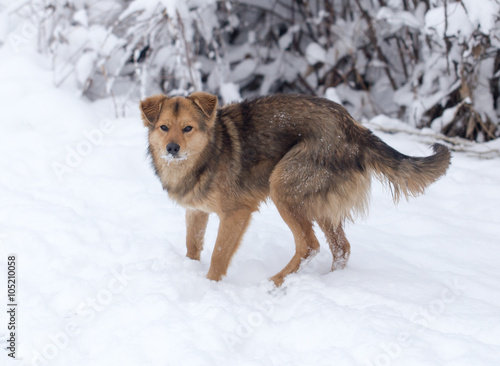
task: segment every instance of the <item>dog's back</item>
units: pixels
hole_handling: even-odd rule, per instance
[[[321,98],[298,95],[276,95],[246,101],[221,108],[218,118],[224,130],[237,129],[240,168],[237,180],[242,189],[258,189],[264,191],[274,188],[271,194],[289,202],[307,214],[312,221],[327,216],[338,222],[352,217],[354,213],[362,213],[366,210],[372,173],[390,183],[395,201],[402,195],[407,196],[423,193],[424,189],[446,172],[450,162],[450,155],[448,149],[438,144],[433,146],[436,154],[426,158],[411,157],[401,154],[386,144],[367,129],[352,119],[345,108],[338,104]]]
[[[275,95],[246,101],[221,108],[217,121],[222,134],[232,130],[237,131],[231,140],[232,145],[237,140],[241,169],[239,173],[239,181],[243,186],[258,183],[259,188],[269,189],[271,175],[283,159],[291,161],[292,167],[284,172],[289,184],[282,186],[282,190],[291,189],[290,194],[296,195],[293,181],[297,181],[296,188],[302,189],[303,194],[324,193],[349,175],[359,172],[366,172],[365,152],[360,146],[363,142],[363,134],[366,129],[351,119],[344,107],[327,100],[308,96],[294,95]],[[309,171],[317,173],[321,171],[329,176],[321,177],[316,183],[310,182],[313,175]]]

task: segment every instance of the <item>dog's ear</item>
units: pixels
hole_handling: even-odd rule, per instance
[[[159,95],[155,95],[147,98],[141,101],[140,104],[141,115],[143,122],[146,127],[150,127],[154,125],[158,118],[161,110],[162,105],[168,97],[164,95],[160,94]]]
[[[192,100],[210,120],[214,119],[217,107],[218,101],[217,97],[218,96],[203,92],[196,92],[188,96],[188,99]]]

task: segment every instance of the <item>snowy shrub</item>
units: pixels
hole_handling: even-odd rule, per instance
[[[500,3],[488,0],[476,1],[467,0],[462,2],[440,1],[425,14],[422,47],[422,57],[417,69],[414,73],[406,90],[414,92],[414,97],[400,103],[407,108],[407,117],[418,126],[431,126],[451,136],[460,136],[479,141],[491,140],[497,136],[498,120],[500,113]]]
[[[52,56],[58,83],[75,82],[85,96],[94,99],[110,95],[125,101],[160,91],[167,94],[181,94],[203,89],[220,95],[225,103],[243,97],[282,92],[295,92],[324,96],[343,103],[356,118],[385,114],[403,119],[418,127],[430,127],[451,136],[459,136],[478,141],[489,140],[499,136],[500,94],[500,3],[496,0],[340,0],[102,0],[33,0],[21,10],[35,12],[40,20],[39,48]]]
[[[31,10],[40,15],[40,50],[52,55],[56,77],[56,83],[72,82],[76,83],[84,95],[92,99],[108,96],[120,96],[125,99],[138,96],[142,97],[154,91],[161,91],[167,93],[179,93],[202,89],[201,65],[197,60],[197,54],[209,53],[198,48],[208,48],[214,41],[214,33],[219,23],[215,13],[217,6],[216,1],[198,0],[179,1],[121,0],[89,1],[80,0],[33,0],[29,5]]]

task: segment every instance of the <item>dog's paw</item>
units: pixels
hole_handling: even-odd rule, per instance
[[[345,259],[341,259],[332,263],[331,271],[341,270],[345,268],[347,264],[347,260]]]
[[[217,282],[221,280],[223,276],[223,274],[218,271],[210,269],[208,273],[207,274],[206,278],[210,280],[215,281]]]
[[[350,253],[350,251],[345,251],[341,249],[339,249],[334,252],[334,256],[332,264],[331,271],[340,270],[344,269],[346,266],[349,259]]]
[[[197,261],[200,261],[200,252],[194,253],[188,252],[186,255],[187,258]]]
[[[281,296],[286,294],[286,285],[281,286],[277,287],[274,281],[272,281],[269,277],[268,279],[264,279],[260,282],[260,286],[262,289],[262,291],[273,297],[281,297]]]
[[[270,282],[271,280],[275,285],[275,286],[279,288],[283,283],[284,281],[284,276],[280,274],[276,274],[270,278]]]

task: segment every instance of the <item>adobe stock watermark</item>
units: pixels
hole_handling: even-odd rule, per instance
[[[389,366],[395,360],[400,357],[406,347],[410,346],[415,336],[419,333],[424,331],[429,325],[443,315],[449,305],[455,302],[460,296],[465,288],[459,282],[458,277],[453,280],[445,280],[445,287],[441,290],[439,298],[430,301],[427,305],[420,308],[415,313],[410,319],[413,324],[411,328],[405,331],[401,331],[392,342],[384,343],[379,344],[382,351],[371,359],[365,359],[364,363],[368,366]]]
[[[254,310],[248,313],[246,316],[239,319],[237,328],[233,333],[224,335],[224,338],[228,345],[232,347],[243,342],[246,339],[250,338],[254,334],[255,330],[263,325],[265,317],[271,316],[275,310],[275,305],[273,301],[269,300],[264,300],[263,302],[254,302]]]
[[[23,45],[29,44],[29,42],[37,37],[40,26],[50,18],[53,17],[56,12],[56,6],[67,6],[66,1],[64,0],[52,0],[52,2],[48,4],[38,1],[30,1],[22,6],[30,6],[32,10],[31,15],[26,20],[22,22],[18,29],[8,34],[7,41],[15,53],[19,53]],[[37,9],[37,11],[32,9]]]
[[[52,161],[51,166],[53,171],[60,181],[63,177],[63,176],[74,171],[83,161],[87,157],[93,152],[95,147],[100,145],[103,143],[105,135],[115,131],[116,126],[114,121],[107,119],[103,119],[100,123],[98,128],[82,132],[84,137],[80,141],[73,145],[69,145],[65,146],[66,154],[63,162],[57,161]]]
[[[51,334],[47,337],[51,340],[40,349],[34,352],[31,362],[31,366],[42,366],[49,365],[63,350],[67,348],[71,341],[80,335],[83,329],[96,318],[96,315],[105,311],[113,301],[113,297],[123,292],[128,285],[132,278],[122,270],[121,272],[113,271],[112,278],[108,281],[107,286],[99,291],[95,296],[88,298],[77,306],[74,311],[78,316],[78,320],[71,320],[66,323],[64,329],[56,333]]]

